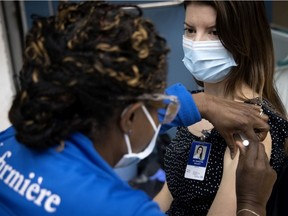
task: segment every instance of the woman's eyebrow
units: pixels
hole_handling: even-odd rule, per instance
[[[185,22],[184,21],[184,25],[188,26],[186,27],[194,28],[194,26]],[[211,29],[216,28],[216,25],[213,25],[206,27],[206,29]]]
[[[211,25],[213,26],[206,27],[209,29],[216,28],[216,25]]]
[[[194,26],[187,24],[189,23],[184,22],[184,26],[185,25],[189,27],[193,27]]]

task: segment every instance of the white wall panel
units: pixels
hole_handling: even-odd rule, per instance
[[[10,69],[11,68],[9,54],[8,50],[6,37],[2,14],[0,14],[0,131],[4,130],[6,128],[10,125],[10,123],[8,119],[8,111],[10,107],[13,96],[15,91],[14,86],[13,80],[11,75],[12,73]]]

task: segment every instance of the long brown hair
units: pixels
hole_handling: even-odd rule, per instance
[[[240,88],[243,83],[245,83],[255,92],[259,94],[260,99],[265,98],[271,103],[282,117],[286,118],[286,111],[274,87],[273,79],[274,75],[274,54],[272,38],[270,26],[265,13],[265,7],[264,2],[260,1],[184,1],[184,7],[185,7],[192,2],[195,2],[212,6],[217,12],[216,24],[218,36],[225,48],[231,52],[238,66],[233,68],[226,79],[225,94],[227,96],[235,96],[236,90]]]

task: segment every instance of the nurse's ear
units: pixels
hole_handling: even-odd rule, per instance
[[[144,104],[141,102],[136,102],[138,103],[131,104],[122,111],[120,123],[120,127],[124,134],[125,133],[127,134],[131,133],[131,132],[136,125],[133,123],[135,123],[135,119],[137,115],[137,111],[138,113],[140,109],[141,111],[141,106]]]

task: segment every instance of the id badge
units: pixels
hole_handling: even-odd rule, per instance
[[[204,180],[206,170],[210,153],[211,145],[211,143],[204,142],[198,141],[193,141],[191,145],[188,162],[186,168],[185,174],[185,178],[196,180]]]

